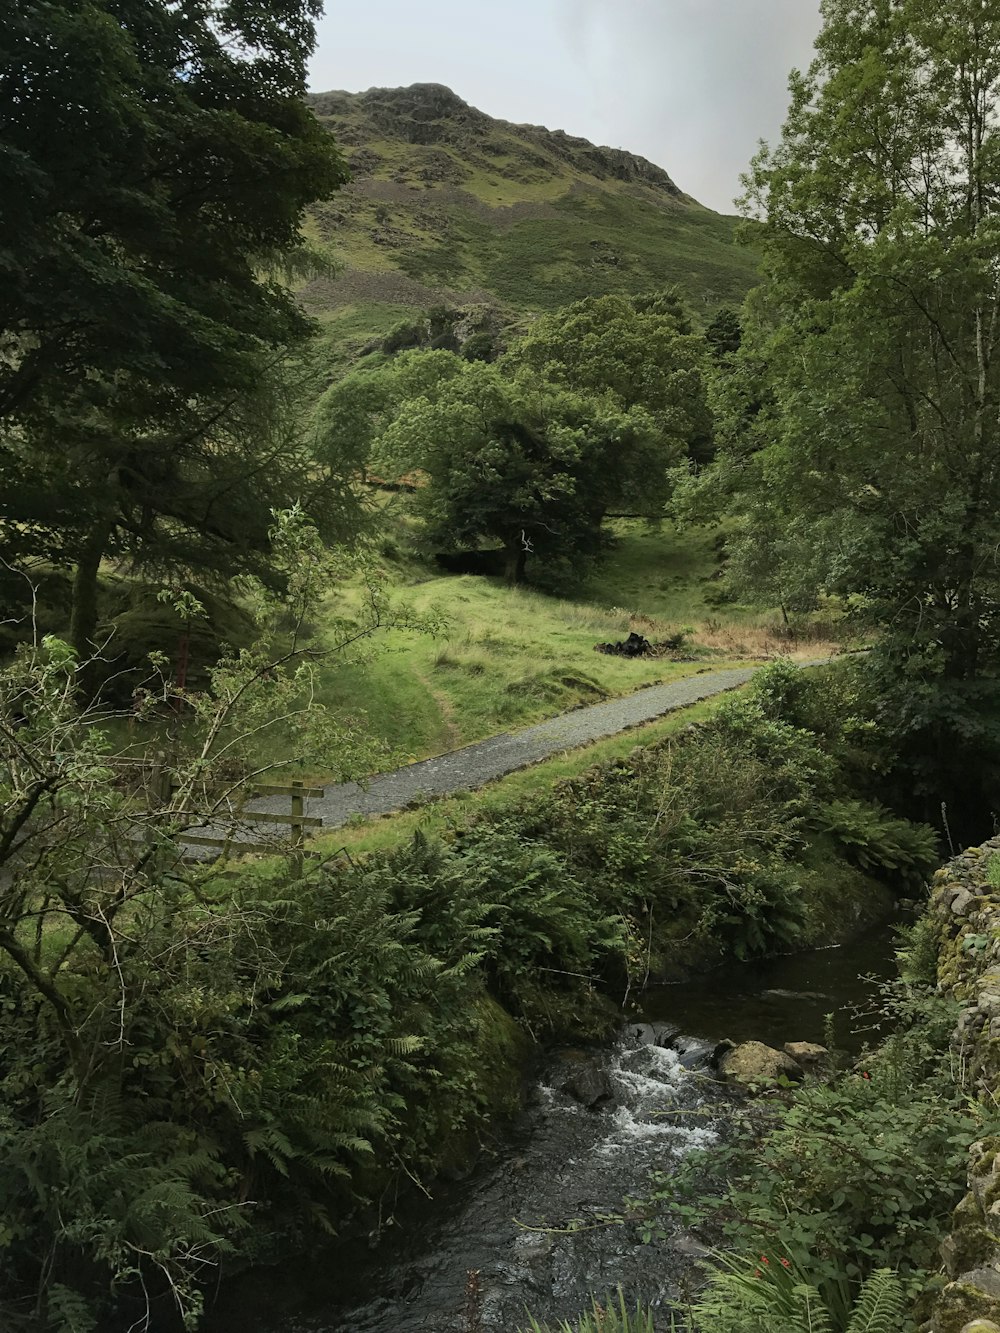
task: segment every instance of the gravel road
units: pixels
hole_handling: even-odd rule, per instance
[[[337,827],[354,814],[375,815],[396,811],[414,800],[473,789],[548,757],[632,728],[702,699],[746,683],[754,673],[753,668],[711,671],[639,690],[631,695],[580,708],[518,731],[502,733],[463,748],[374,777],[363,788],[354,782],[327,787],[323,798],[307,802],[308,814],[322,817],[325,826]]]
[[[372,816],[394,812],[414,801],[473,789],[551,756],[635,727],[698,701],[745,684],[759,668],[734,668],[718,670],[705,669],[689,677],[640,689],[631,695],[580,708],[515,732],[506,732],[451,752],[372,777],[364,787],[354,782],[326,786],[323,796],[305,801],[305,815],[322,819],[325,828],[342,826],[354,815]],[[216,837],[230,836],[233,842],[287,837],[285,828],[257,822],[225,826],[215,825],[197,831]],[[247,808],[257,813],[289,813],[287,797],[267,797],[253,801]]]
[[[370,778],[364,786],[354,782],[328,785],[322,796],[305,800],[305,816],[321,819],[325,828],[338,828],[355,815],[374,816],[398,811],[412,802],[472,789],[549,757],[629,729],[746,683],[760,667],[712,670],[706,668],[689,677],[640,689],[631,695],[580,708],[518,731],[501,733],[480,742]],[[271,841],[276,845],[289,836],[287,826],[248,821],[238,822],[214,823],[190,832],[221,838],[228,837],[233,843]],[[245,808],[255,813],[289,814],[288,797],[259,797]],[[201,859],[217,853],[188,844],[188,850]],[[823,658],[796,663],[799,667],[820,666],[830,659]]]

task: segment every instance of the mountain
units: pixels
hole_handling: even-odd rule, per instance
[[[325,319],[335,321],[340,336],[372,337],[402,319],[436,304],[497,307],[508,316],[550,309],[591,294],[643,292],[677,284],[696,311],[709,312],[721,304],[739,301],[755,280],[755,256],[732,241],[736,219],[714,213],[683,193],[663,168],[623,150],[597,146],[562,132],[497,120],[472,107],[445,86],[418,84],[405,88],[315,94],[309,99],[316,116],[333,132],[353,171],[352,183],[314,211],[311,226],[316,237],[328,243],[344,266],[336,277],[315,280],[302,292],[308,306]]]

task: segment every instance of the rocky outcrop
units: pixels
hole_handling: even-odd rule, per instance
[[[1000,838],[962,853],[935,875],[928,913],[937,937],[939,989],[959,1000],[963,1006],[952,1039],[957,1062],[967,1071],[967,1079],[984,1100],[995,1101],[1000,1078]],[[954,1211],[951,1231],[942,1244],[941,1257],[949,1280],[923,1333],[1000,1333],[1000,1137],[990,1137],[971,1145],[968,1173],[968,1191]]]
[[[832,1073],[834,1062],[831,1052],[825,1047],[815,1043],[801,1041],[797,1042],[786,1042],[783,1047],[783,1052],[798,1064],[804,1073],[820,1077]]]
[[[606,1069],[599,1059],[582,1059],[561,1085],[561,1091],[571,1096],[583,1106],[592,1110],[614,1099],[614,1089]]]
[[[510,139],[521,141],[523,165],[545,170],[554,158],[598,180],[614,180],[641,187],[677,200],[686,198],[666,171],[647,159],[622,149],[600,146],[562,131],[494,119],[472,106],[444,85],[421,83],[399,88],[372,88],[356,94],[336,90],[310,96],[309,101],[318,116],[333,123],[339,141],[347,147],[365,148],[351,119],[359,107],[372,129],[415,145],[427,146],[439,144],[472,149],[489,159],[506,155]],[[460,171],[454,159],[441,159],[439,179],[460,180],[471,173]],[[497,139],[498,135],[507,137],[507,145]]]

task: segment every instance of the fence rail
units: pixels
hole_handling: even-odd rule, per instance
[[[290,800],[290,813],[242,810],[231,814],[212,813],[204,816],[205,825],[231,820],[234,826],[243,821],[288,827],[290,836],[282,846],[291,846],[296,873],[301,874],[304,857],[317,855],[304,850],[306,830],[323,827],[323,819],[304,814],[304,800],[324,796],[323,788],[306,786],[301,781],[293,780],[288,784],[255,783],[246,790],[251,797],[272,796],[287,796]],[[169,803],[179,785],[174,781],[165,758],[153,760],[123,756],[109,761],[109,766],[120,771],[124,778],[133,780],[136,788],[142,787],[150,806]],[[255,842],[238,838],[232,832],[225,836],[180,832],[176,841],[182,846],[218,848],[224,857],[232,850],[262,853],[276,851],[275,843]]]

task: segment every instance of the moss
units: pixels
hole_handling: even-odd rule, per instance
[[[946,1287],[936,1307],[932,1326],[935,1333],[962,1333],[969,1323],[976,1320],[1000,1320],[1000,1300],[990,1297],[976,1287],[960,1282],[953,1282]]]
[[[475,1031],[482,1074],[482,1090],[484,1104],[501,1113],[512,1114],[520,1108],[520,1074],[533,1049],[533,1045],[515,1019],[491,996],[485,994],[476,1007],[474,1019]]]
[[[961,1273],[986,1265],[997,1249],[999,1239],[980,1222],[964,1222],[952,1232],[943,1249],[949,1271],[953,1273]]]
[[[804,854],[808,869],[802,877],[803,899],[807,910],[801,947],[805,948],[846,941],[867,927],[884,920],[893,912],[895,897],[887,886],[846,862],[836,849],[832,837],[818,836],[810,843]]]

